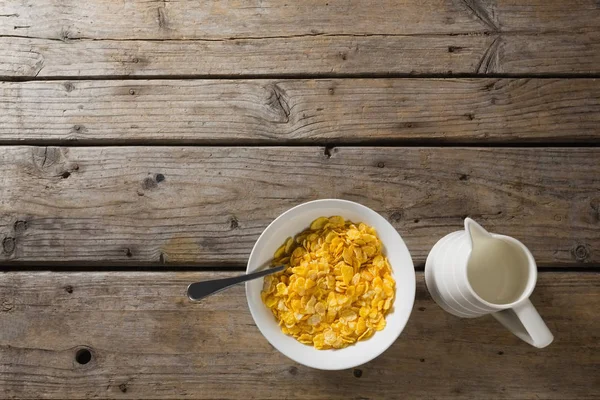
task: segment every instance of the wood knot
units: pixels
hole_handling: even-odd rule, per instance
[[[232,216],[229,221],[230,225],[230,229],[237,229],[239,227],[239,223],[238,219],[234,216]]]
[[[160,183],[166,180],[164,175],[159,173],[153,176],[149,176],[145,178],[144,179],[141,184],[142,188],[142,189],[147,190],[154,189],[159,186],[157,185]]]
[[[288,370],[289,373],[294,376],[298,374],[298,368],[294,366],[291,366]]]
[[[459,180],[462,181],[467,181],[469,179],[469,175],[467,174],[462,174],[459,176]]]
[[[59,39],[63,41],[65,41],[69,40],[71,32],[70,34],[70,31],[68,29],[62,28],[60,33],[59,35]]]
[[[65,82],[63,86],[64,86],[66,92],[70,92],[74,90],[75,88],[75,86],[70,82]]]
[[[23,233],[27,230],[27,221],[21,220],[17,220],[14,224],[13,228],[14,228],[15,235],[19,235]]]
[[[580,244],[575,246],[574,246],[571,251],[573,258],[578,262],[588,262],[591,256],[591,252],[589,248],[589,245],[585,244]]]
[[[394,211],[390,214],[389,219],[394,222],[398,222],[402,220],[403,216],[403,212],[399,210],[395,211]]]
[[[291,108],[288,102],[286,93],[280,86],[276,84],[270,85],[271,92],[269,97],[267,101],[269,106],[279,117],[276,123],[288,123],[290,120]]]
[[[157,183],[156,182],[153,178],[149,177],[146,177],[142,182],[142,188],[146,190],[152,189],[157,187]]]
[[[123,383],[119,385],[119,389],[122,393],[126,393],[128,389],[127,384],[125,383]]]
[[[74,290],[73,287],[74,286],[68,285],[64,287],[65,292],[69,293],[67,294],[72,294]]]
[[[62,162],[64,157],[62,152],[60,148],[56,147],[51,147],[47,146],[45,147],[37,147],[33,149],[33,162],[36,168],[41,171],[46,171],[51,169],[55,165]]]
[[[4,254],[9,255],[13,253],[15,249],[16,245],[16,241],[15,238],[11,237],[5,237],[2,242],[2,247]]]
[[[383,168],[385,167],[385,163],[383,162],[378,162],[377,165],[378,168]]]
[[[12,302],[8,299],[2,298],[4,299],[0,299],[0,311],[3,312],[8,312],[12,311],[14,306]]]

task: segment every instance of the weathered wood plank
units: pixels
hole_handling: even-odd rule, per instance
[[[243,2],[226,0],[206,2],[200,0],[188,1],[152,1],[136,0],[123,3],[109,0],[95,0],[86,2],[45,0],[37,1],[34,7],[25,0],[4,4],[0,21],[0,35],[16,35],[64,40],[80,38],[103,39],[193,39],[220,40],[234,38],[262,38],[332,34],[345,35],[357,35],[464,34],[478,32],[599,32],[600,10],[596,1],[588,0],[567,3],[557,0],[498,1],[476,0],[438,0],[423,2],[416,0],[381,0],[375,8],[371,3],[346,0],[331,2],[309,0],[293,4],[285,0],[265,0],[253,2]]]
[[[358,201],[380,212],[390,220],[404,237],[416,263],[421,265],[435,241],[450,232],[461,229],[463,217],[470,215],[491,230],[519,238],[531,249],[539,264],[597,265],[600,260],[599,204],[600,200],[600,148],[366,148],[270,147],[266,148],[218,147],[74,147],[68,148],[0,146],[0,236],[3,240],[2,263],[41,263],[152,264],[187,265],[197,263],[243,265],[258,235],[280,213],[301,202],[321,198],[343,198]]]
[[[538,141],[581,142],[597,141],[600,136],[600,80],[592,79],[564,80],[550,79],[326,79],[322,80],[192,80],[9,82],[0,83],[0,142],[10,143],[24,139],[30,143],[117,143],[198,143],[203,144],[242,143],[365,143],[383,140],[464,142],[531,142]]]
[[[0,38],[0,53],[7,55],[0,58],[0,77],[26,77],[135,76],[182,75],[226,76],[236,75],[361,74],[418,73],[475,73],[480,61],[493,41],[493,36],[454,36],[322,36],[292,37],[265,39],[236,39],[217,41],[180,40],[140,41],[116,40],[78,40],[65,42],[42,39],[20,38]],[[554,57],[548,61],[543,61],[545,56],[534,49],[530,54],[537,67],[544,64],[561,69],[569,62],[576,72],[593,72],[598,70],[598,51],[594,52],[595,43],[589,46],[590,51],[572,51],[577,48],[570,43],[562,54],[569,54],[573,57],[563,61]],[[519,54],[511,56],[520,60],[515,70],[530,71],[526,58],[518,48]],[[512,48],[507,48],[507,55],[501,58],[510,59]],[[544,72],[543,65],[539,72]]]
[[[438,0],[423,4],[415,0],[396,1],[392,0],[380,1],[375,8],[369,3],[347,0],[325,3],[314,0],[296,3],[279,0],[252,2],[217,1],[213,2],[195,1],[132,1],[121,3],[108,0],[97,0],[80,4],[74,1],[58,2],[46,0],[37,2],[35,7],[29,7],[25,1],[17,1],[3,6],[3,14],[9,17],[1,17],[0,35],[17,35],[58,39],[62,40],[76,38],[111,39],[192,39],[218,40],[245,37],[269,38],[323,34],[365,35],[374,34],[459,33],[489,30],[489,26],[461,1],[450,1]],[[582,22],[573,22],[577,17],[562,20],[576,24],[593,22],[588,10]],[[552,12],[549,17],[557,17],[558,13]],[[542,1],[536,1],[544,8]],[[534,19],[544,23],[534,15]]]
[[[360,372],[346,371],[324,373],[295,364],[273,349],[259,333],[247,309],[243,287],[236,287],[196,305],[189,303],[183,292],[189,282],[225,275],[209,273],[68,273],[14,272],[0,275],[0,313],[3,327],[0,331],[0,396],[5,397],[32,398],[125,398],[279,399],[287,397],[302,399],[389,399],[402,398],[471,399],[492,398],[597,399],[600,395],[598,372],[600,368],[599,324],[598,320],[600,273],[541,273],[532,300],[555,335],[555,342],[543,350],[535,349],[513,336],[490,317],[471,320],[458,319],[442,311],[430,298],[419,272],[415,308],[406,328],[395,344],[380,357],[360,368]],[[83,347],[91,349],[92,360],[83,366],[75,362],[75,353]]]
[[[561,34],[519,34],[501,37],[477,35],[439,36],[317,36],[263,39],[236,39],[219,41],[175,40],[146,41],[112,40],[75,40],[66,42],[42,39],[22,38],[0,38],[0,53],[6,55],[0,58],[0,77],[58,77],[126,76],[192,75],[213,76],[252,75],[298,75],[399,74],[483,74],[502,73],[540,75],[556,73],[573,74],[587,74],[600,73],[600,35],[595,33],[565,33]]]
[[[0,76],[9,77],[101,76],[120,75],[222,75],[416,73],[511,73],[534,74],[569,73],[600,73],[600,8],[593,0],[574,2],[531,0],[526,2],[465,0],[435,1],[379,1],[376,8],[369,3],[346,0],[327,3],[312,0],[293,5],[286,0],[261,1],[251,6],[246,2],[200,2],[130,1],[126,3],[100,0],[85,3],[44,0],[31,7],[24,1],[4,5],[0,20]]]

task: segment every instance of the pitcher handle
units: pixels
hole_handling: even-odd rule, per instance
[[[549,345],[553,340],[553,336],[530,300],[526,300],[517,305],[513,308],[500,311],[492,314],[498,321],[519,338],[528,343],[538,348],[543,348]]]

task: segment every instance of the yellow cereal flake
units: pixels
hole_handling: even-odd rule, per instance
[[[262,301],[272,312],[284,333],[292,336],[300,342],[322,350],[343,348],[358,341],[367,339],[386,326],[385,316],[392,307],[395,296],[395,282],[389,262],[382,253],[382,246],[374,229],[363,223],[355,224],[339,216],[318,218],[310,224],[310,228],[285,241],[274,254],[273,265],[286,265],[286,269],[279,273],[265,277],[261,294]]]

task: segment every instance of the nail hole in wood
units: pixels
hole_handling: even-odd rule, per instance
[[[76,352],[75,357],[76,362],[81,365],[84,365],[90,362],[92,357],[91,352],[87,349],[81,349]]]
[[[363,372],[361,369],[354,369],[353,372],[354,377],[359,378],[362,376]]]

